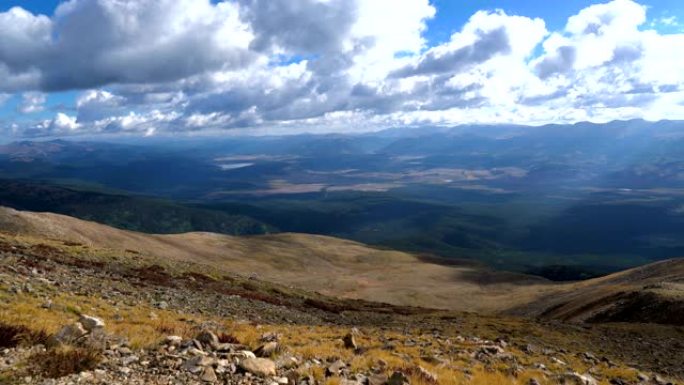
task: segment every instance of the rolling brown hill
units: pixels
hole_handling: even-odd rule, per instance
[[[418,256],[402,252],[378,249],[356,242],[324,236],[290,233],[242,237],[208,233],[190,233],[171,235],[153,235],[127,231],[58,214],[17,211],[9,208],[0,208],[0,231],[66,241],[119,250],[134,250],[142,254],[183,262],[201,263],[223,271],[245,275],[257,274],[261,279],[339,297],[371,300],[399,305],[484,312],[495,312],[512,305],[523,305],[536,298],[547,289],[554,289],[548,281],[534,277],[504,272],[497,272],[466,262],[446,265],[426,262]]]
[[[53,239],[118,250],[133,250],[144,255],[180,262],[200,263],[227,273],[235,273],[247,276],[255,274],[261,279],[343,298],[363,299],[394,304],[486,313],[501,313],[573,321],[624,321],[684,324],[684,259],[669,260],[582,282],[557,284],[535,277],[496,271],[468,262],[454,262],[444,263],[408,253],[375,248],[356,242],[323,236],[290,233],[242,237],[205,233],[190,233],[171,235],[151,235],[122,230],[57,214],[25,212],[0,207],[0,232]]]
[[[684,325],[684,259],[671,259],[635,268],[603,277],[561,286],[561,290],[551,295],[543,296],[527,305],[510,310],[508,313],[569,321],[608,322],[612,321],[625,322],[645,322]]]

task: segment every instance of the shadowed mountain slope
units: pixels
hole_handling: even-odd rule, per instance
[[[439,259],[375,248],[356,242],[325,236],[290,233],[241,237],[209,233],[190,233],[170,235],[151,235],[122,230],[57,214],[25,212],[0,207],[0,231],[53,239],[118,250],[134,250],[144,256],[161,257],[172,261],[197,263],[209,266],[222,272],[257,276],[261,279],[343,298],[353,298],[404,305],[488,313],[505,313],[524,316],[584,322],[610,322],[617,321],[680,324],[684,321],[684,259],[675,259],[652,264],[599,278],[573,283],[555,284],[537,277],[495,271],[467,262],[441,263]]]
[[[509,311],[515,314],[570,321],[607,322],[645,322],[680,325],[684,323],[684,259],[671,259],[628,270],[603,277],[561,286],[562,290],[550,296],[544,296],[529,304]]]
[[[468,262],[445,265],[427,262],[417,256],[407,253],[373,248],[360,243],[324,236],[291,233],[240,237],[209,233],[190,233],[171,235],[151,235],[122,230],[57,214],[25,212],[0,207],[0,231],[76,242],[87,245],[123,250],[134,250],[145,255],[161,257],[181,262],[191,262],[209,265],[222,271],[247,275],[256,274],[262,279],[340,297],[364,299],[402,305],[486,312],[496,312],[513,304],[522,305],[534,299],[547,288],[553,288],[547,281],[534,277],[510,273],[492,271]]]

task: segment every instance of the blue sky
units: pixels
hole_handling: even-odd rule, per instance
[[[43,110],[30,115],[22,114],[17,110],[22,102],[22,97],[18,94],[12,96],[7,102],[0,106],[0,116],[6,119],[10,119],[18,121],[26,121],[36,119],[49,119],[58,111],[68,111],[74,109],[74,103],[80,91],[65,91],[61,92],[48,93],[46,96],[47,99],[44,105]]]
[[[564,26],[568,17],[576,13],[581,9],[598,2],[583,0],[564,0],[560,1],[546,0],[433,0],[432,3],[437,9],[436,17],[428,22],[427,38],[432,42],[439,42],[447,40],[453,32],[457,31],[467,20],[471,15],[480,10],[497,9],[502,9],[512,14],[543,18],[551,29],[557,30]],[[0,5],[0,11],[5,11],[14,6],[19,6],[36,13],[52,15],[60,0],[4,0]],[[640,2],[649,7],[650,17],[659,17],[677,15],[684,17],[684,1],[678,0],[650,0]]]
[[[373,129],[400,124],[453,124],[459,122],[523,123],[530,124],[630,118],[654,119],[684,116],[683,58],[676,53],[684,50],[684,0],[460,0],[356,0],[357,12],[352,11],[353,0],[299,0],[295,8],[289,0],[247,1],[240,9],[251,9],[248,17],[233,8],[197,0],[138,0],[140,13],[126,15],[126,20],[137,20],[137,25],[162,22],[151,37],[144,29],[131,35],[113,13],[129,11],[106,0],[77,2],[59,24],[51,22],[58,0],[7,0],[0,2],[0,23],[4,16],[16,39],[0,49],[0,136],[12,126],[39,136],[42,131],[75,133],[118,130],[147,134],[162,131],[281,126],[331,130],[349,126],[350,120]],[[579,24],[606,23],[596,37],[565,31],[569,17],[581,14]],[[52,51],[35,38],[35,50],[24,47],[40,24],[46,40],[71,32],[61,43],[54,41]],[[168,32],[163,27],[191,14],[186,30]],[[8,12],[15,5],[30,12],[29,16]],[[35,93],[42,102],[35,108],[26,108]],[[96,17],[113,17],[112,21],[90,22]],[[19,59],[8,47],[16,43]],[[368,37],[373,39],[375,46],[365,46]],[[84,36],[98,44],[83,44]],[[204,41],[193,41],[197,36],[208,36]],[[65,51],[54,56],[57,45]],[[357,27],[369,36],[358,36]],[[108,31],[102,25],[122,29]]]
[[[431,2],[437,9],[437,14],[435,18],[428,22],[428,30],[426,36],[432,44],[445,41],[465,23],[471,15],[480,10],[502,9],[510,14],[544,19],[549,30],[559,30],[564,27],[569,17],[575,14],[580,10],[598,2],[583,0],[436,0]],[[649,7],[649,17],[654,18],[673,16],[680,16],[679,19],[684,19],[684,0],[648,0],[640,3]],[[663,25],[657,27],[662,29]]]
[[[563,28],[568,18],[582,9],[598,2],[585,0],[564,0],[560,1],[538,0],[432,0],[431,2],[437,10],[436,16],[427,22],[428,28],[425,36],[432,45],[447,41],[452,34],[460,29],[467,21],[469,17],[479,10],[487,10],[502,9],[510,14],[543,18],[550,30],[558,30]],[[673,16],[680,16],[680,19],[684,19],[684,0],[647,0],[640,3],[649,7],[649,17],[654,18]],[[36,13],[52,15],[60,0],[5,0],[0,5],[0,12],[7,10],[14,6],[19,6]],[[659,26],[662,30],[665,26]]]

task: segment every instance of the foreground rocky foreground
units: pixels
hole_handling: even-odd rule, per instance
[[[681,383],[684,373],[684,328],[677,326],[625,324],[570,324],[392,306],[360,301],[340,300],[240,276],[218,275],[202,266],[169,264],[162,260],[152,260],[131,250],[125,252],[91,248],[76,244],[0,234],[0,384],[110,384],[390,384],[656,384]]]

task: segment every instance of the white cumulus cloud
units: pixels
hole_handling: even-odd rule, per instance
[[[17,106],[17,110],[23,114],[29,114],[42,111],[44,110],[44,105],[47,100],[47,96],[45,93],[37,92],[27,92],[22,95],[22,99],[21,103]]]
[[[132,133],[149,135],[160,132],[232,129],[268,131],[297,130],[367,130],[407,124],[518,123],[542,124],[551,122],[600,121],[629,118],[668,119],[684,118],[684,34],[676,32],[677,18],[649,17],[649,8],[634,0],[597,1],[569,18],[561,30],[549,30],[544,20],[499,10],[478,11],[463,25],[449,26],[455,33],[444,43],[429,45],[428,21],[439,11],[427,0],[70,0],[62,2],[52,16],[37,15],[18,7],[0,13],[0,103],[10,95],[21,95],[18,111],[29,113],[42,110],[50,92],[67,90],[78,91],[72,106],[48,121],[3,120],[5,132],[30,136],[82,133]]]

